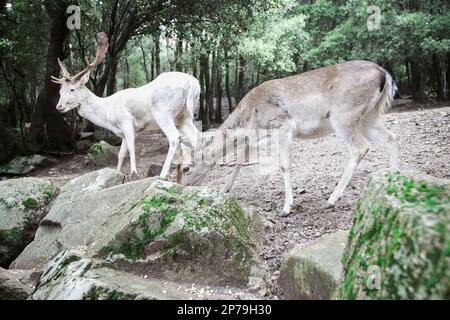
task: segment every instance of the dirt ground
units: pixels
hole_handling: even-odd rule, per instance
[[[276,212],[283,207],[284,193],[283,181],[281,174],[249,174],[249,170],[243,170],[243,174],[238,177],[231,193],[248,211],[256,212],[265,218],[266,224],[262,253],[261,257],[270,269],[273,282],[267,299],[283,298],[276,285],[283,254],[296,244],[306,244],[328,233],[332,233],[339,229],[345,230],[349,229],[356,200],[360,193],[367,175],[388,166],[388,160],[382,146],[373,145],[354,178],[352,184],[335,208],[325,209],[326,201],[340,177],[348,158],[348,153],[344,144],[336,136],[332,135],[322,139],[306,141],[295,141],[292,175],[295,199],[292,215],[286,218],[277,217]],[[398,140],[402,169],[418,169],[437,177],[450,177],[450,103],[437,105],[431,105],[419,110],[415,105],[395,107],[385,118],[388,128],[395,134]],[[52,179],[59,187],[72,178],[93,170],[99,169],[92,165],[86,155],[81,154],[61,159],[56,166],[37,171],[32,175]],[[137,137],[138,170],[143,174],[150,163],[163,163],[168,149],[167,141],[161,133],[153,132],[145,132]],[[212,171],[205,180],[205,184],[214,187],[221,187],[232,170],[232,166],[221,166]],[[129,170],[128,164],[124,170]]]

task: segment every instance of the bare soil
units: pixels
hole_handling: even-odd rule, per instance
[[[267,298],[272,299],[283,298],[277,286],[280,265],[284,253],[296,244],[306,244],[326,234],[349,229],[355,204],[368,174],[388,166],[388,158],[382,146],[374,145],[366,156],[346,193],[335,208],[326,208],[326,200],[332,192],[343,171],[348,159],[348,153],[344,144],[336,136],[332,135],[322,139],[306,141],[299,140],[295,142],[292,172],[295,200],[291,216],[282,219],[275,214],[283,207],[284,191],[282,176],[278,174],[263,175],[259,174],[244,174],[238,177],[231,193],[248,211],[256,212],[265,218],[266,224],[261,257],[269,268],[273,284],[270,288]],[[397,137],[400,151],[401,169],[417,169],[437,177],[450,177],[450,103],[426,105],[422,110],[415,105],[400,103],[399,107],[394,109],[385,117],[387,126]],[[37,171],[32,175],[50,179],[60,186],[69,180],[90,171],[100,169],[93,166],[85,154],[79,154],[62,159],[53,167]],[[163,163],[168,149],[168,142],[160,132],[143,132],[137,139],[138,168],[141,174],[146,171],[150,163]],[[229,166],[221,166],[212,171],[205,180],[205,184],[215,188],[221,187],[233,168]],[[129,170],[129,164],[124,170]]]

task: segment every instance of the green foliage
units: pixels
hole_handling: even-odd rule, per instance
[[[14,242],[16,243],[20,243],[25,236],[26,234],[24,229],[22,228],[17,227],[13,228],[4,232],[5,239],[8,241]]]
[[[33,209],[38,207],[39,203],[33,198],[31,197],[27,197],[22,203],[23,206],[27,209]]]

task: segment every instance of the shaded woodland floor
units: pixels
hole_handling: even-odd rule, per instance
[[[348,158],[348,153],[344,144],[335,135],[316,140],[295,142],[292,172],[295,200],[291,216],[287,218],[278,217],[275,213],[283,207],[284,191],[282,176],[278,174],[263,175],[261,170],[250,167],[244,168],[239,176],[231,193],[248,211],[256,212],[265,218],[265,230],[261,257],[270,269],[273,282],[267,298],[274,299],[281,298],[276,285],[283,254],[295,244],[306,244],[326,234],[340,229],[347,230],[350,226],[354,207],[368,174],[388,166],[388,158],[381,145],[373,145],[354,178],[352,184],[335,208],[325,209],[326,201],[340,177]],[[388,128],[392,130],[398,139],[402,169],[417,169],[437,177],[450,177],[450,102],[419,110],[413,106],[399,106],[385,116]],[[87,172],[99,169],[93,166],[86,155],[80,154],[61,159],[57,165],[35,172],[32,176],[44,177],[54,181],[59,187],[71,179]],[[159,132],[145,132],[137,138],[138,168],[141,174],[145,172],[149,163],[163,163],[168,149],[167,139]],[[212,171],[205,180],[205,184],[214,187],[221,187],[232,170],[232,166],[221,166]],[[128,163],[125,169],[125,173],[130,169]]]

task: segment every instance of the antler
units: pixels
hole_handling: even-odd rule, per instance
[[[58,63],[63,74],[63,78],[59,78],[52,76],[51,75],[51,80],[53,83],[60,84],[64,83],[65,79],[71,79],[71,76],[64,64],[58,57],[57,59]]]
[[[96,35],[97,46],[97,50],[96,55],[94,62],[90,64],[87,58],[85,58],[85,60],[86,68],[72,78],[76,81],[79,80],[87,73],[93,68],[98,65],[101,64],[106,55],[109,45],[109,40],[105,32],[101,32]]]
[[[71,76],[64,64],[58,57],[57,60],[63,74],[63,77],[69,79]]]

